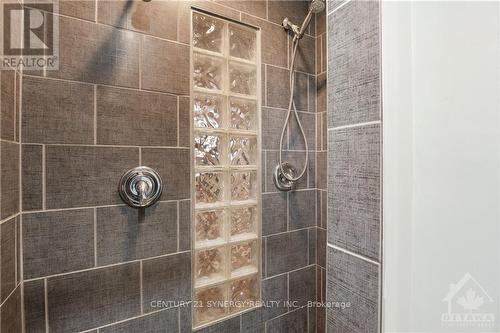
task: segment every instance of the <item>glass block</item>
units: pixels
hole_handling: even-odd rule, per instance
[[[242,279],[231,282],[230,289],[230,295],[231,307],[230,311],[233,313],[255,306],[255,302],[259,299],[258,280],[256,276],[251,277]]]
[[[194,315],[194,321],[195,326],[198,325],[215,320],[225,315],[226,311],[226,307],[223,305],[226,300],[226,287],[222,286],[215,286],[213,287],[197,290],[196,289],[194,300],[195,302],[193,307]]]
[[[231,276],[233,277],[242,275],[246,275],[257,272],[257,254],[258,256],[257,247],[257,241],[250,241],[248,242],[244,242],[232,245],[231,248]]]
[[[195,158],[195,162],[197,166],[217,166],[221,164],[221,158],[223,157],[222,148],[222,137],[218,134],[196,133],[194,137]]]
[[[197,13],[194,13],[193,18],[193,46],[196,47],[215,52],[222,53],[223,34],[224,28],[224,23],[221,21],[212,17]]]
[[[254,60],[256,51],[256,33],[248,29],[240,28],[231,24],[229,27],[230,31],[230,56],[236,57],[248,60]]]
[[[234,62],[230,62],[229,73],[230,91],[234,93],[255,96],[256,92],[256,73],[255,66],[251,66],[240,64]]]
[[[257,143],[255,137],[231,137],[229,145],[230,145],[230,161],[232,165],[256,165],[256,147]]]
[[[224,280],[226,276],[225,267],[226,260],[225,259],[225,249],[221,247],[222,248],[216,248],[205,250],[201,250],[196,252],[195,264],[195,280],[197,286],[215,283]]]
[[[225,105],[225,98],[221,96],[216,95],[204,94],[195,94],[193,98],[194,124],[195,128],[220,128],[223,126],[223,122]]]
[[[199,247],[209,246],[214,243],[224,242],[224,210],[211,210],[209,211],[200,211],[196,212],[195,222],[196,236],[196,246]]]
[[[230,98],[231,122],[231,128],[243,130],[255,130],[257,126],[256,116],[257,114],[257,105],[255,101],[242,99]]]
[[[247,200],[256,198],[257,184],[257,175],[255,171],[233,171],[231,174],[231,200],[236,201]]]
[[[194,56],[194,60],[193,79],[195,87],[203,88],[213,90],[223,90],[223,78],[225,70],[225,61],[221,59],[214,57],[202,55],[196,53]]]
[[[223,200],[223,191],[224,187],[223,182],[223,173],[219,172],[201,172],[195,174],[195,187],[196,203],[213,203]]]
[[[231,228],[230,232],[232,241],[240,239],[245,239],[253,237],[257,237],[256,222],[256,207],[245,207],[243,208],[233,208],[231,212]]]

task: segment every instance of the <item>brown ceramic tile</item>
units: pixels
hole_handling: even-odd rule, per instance
[[[317,264],[325,269],[326,265],[326,230],[321,228],[317,228]]]
[[[380,112],[381,102],[380,71],[380,54],[379,1],[355,1],[348,3],[328,17],[328,42],[329,46],[328,66],[334,70],[328,72],[328,83],[331,87],[328,96],[329,114],[329,127],[336,127],[346,125],[379,120],[381,116]]]
[[[321,70],[322,72],[326,72],[327,70],[327,39],[326,34],[325,32],[322,36],[321,41]]]
[[[97,91],[97,143],[105,145],[172,146],[177,146],[177,97],[171,95],[102,86],[98,86]]]
[[[22,141],[26,143],[62,143],[85,144],[93,144],[94,140],[94,89],[92,85],[87,84],[24,76],[23,81],[23,94]]]
[[[140,210],[127,206],[107,207],[97,208],[97,265],[105,265],[156,256],[174,252],[177,250],[177,202],[160,203],[160,202],[144,210]]]
[[[287,193],[279,192],[277,193],[267,193],[262,195],[262,232],[263,236],[277,233],[286,231],[287,229],[288,212],[287,207],[288,207],[287,200]]]
[[[290,312],[285,315],[272,320],[267,323],[267,328],[266,332],[269,333],[294,332],[308,332],[307,307],[304,307]]]
[[[210,333],[233,332],[240,332],[240,316],[228,319],[227,319],[221,322],[213,324],[207,327],[198,330],[192,331],[195,333]]]
[[[307,248],[308,250],[308,233],[306,229],[302,230],[278,234],[276,235],[267,237],[266,242],[267,249],[266,258],[267,276],[269,277],[306,266],[308,261]]]
[[[189,59],[190,55],[188,46],[183,45],[147,36],[143,36],[143,44],[141,80],[143,89],[188,95],[190,89],[189,85],[190,81]]]
[[[312,189],[316,188],[316,162],[317,164],[316,157],[316,152],[309,152],[308,174],[308,189]]]
[[[242,332],[252,332],[261,333],[265,331],[260,330],[262,324],[271,319],[277,316],[284,314],[287,310],[286,302],[288,301],[288,278],[287,274],[283,274],[268,279],[262,280],[262,300],[267,301],[280,302],[272,307],[262,307],[250,312],[243,314],[241,317]]]
[[[317,91],[316,76],[312,75],[309,75],[309,90],[308,92],[309,96],[309,100],[308,111],[313,113],[317,112],[316,105]]]
[[[0,332],[10,332],[15,333],[22,332],[22,325],[23,327],[22,318],[22,303],[21,286],[18,286],[14,292],[10,296],[2,305],[0,312]]]
[[[64,15],[71,16],[79,18],[93,21],[95,18],[95,5],[96,1],[88,0],[83,1],[67,0],[69,1],[59,0],[59,12]]]
[[[315,52],[316,48],[316,39],[313,37],[305,35],[300,41],[299,45],[296,52],[295,66],[294,68],[299,71],[311,74],[315,74],[316,58]],[[291,62],[292,52],[292,42],[290,42],[290,60]]]
[[[327,129],[327,112],[322,112],[321,115],[322,122],[321,126],[322,126],[321,132],[322,140],[322,150],[327,150],[328,148]]]
[[[140,44],[139,35],[131,31],[121,30],[106,26],[65,17],[59,17],[59,47],[59,70],[47,71],[47,76],[87,82],[130,87],[139,87],[139,58]]]
[[[288,70],[271,66],[267,66],[266,76],[267,82],[266,81],[267,89],[266,93],[267,103],[268,107],[275,107],[279,108],[288,109],[289,101],[290,97],[289,76],[289,72]]]
[[[191,126],[190,97],[185,97],[179,96],[179,109],[178,111],[179,127],[178,131],[179,135],[179,140],[178,145],[181,147],[190,147],[190,132]]]
[[[92,208],[84,210],[71,210],[25,214],[23,216],[23,248],[24,278],[29,279],[94,267],[94,213]]]
[[[301,307],[302,306],[307,305],[307,302],[316,300],[316,266],[310,266],[305,268],[298,270],[289,273],[289,296],[291,302],[296,302],[297,306]]]
[[[288,17],[294,24],[300,25],[304,19],[309,9],[309,1],[295,1],[277,0],[268,1],[268,19],[273,22],[277,24],[281,25],[284,17]]]
[[[183,200],[179,202],[179,227],[178,225],[179,231],[179,251],[183,251],[191,249],[191,207],[190,200]]]
[[[380,157],[381,149],[381,128],[378,124],[329,131],[328,171],[329,209],[328,214],[329,242],[356,253],[378,260],[380,253],[380,207],[381,193],[380,189],[381,173]]]
[[[42,155],[42,145],[29,145],[23,144],[22,147],[22,205],[23,211],[36,210],[41,210],[43,207],[43,196]]]
[[[179,311],[176,307],[171,309],[163,310],[152,314],[133,319],[117,324],[99,329],[99,333],[143,333],[178,332],[179,323],[178,312]]]
[[[332,248],[328,248],[328,261],[327,302],[350,302],[352,306],[343,308],[339,307],[331,307],[327,309],[327,332],[365,332],[370,333],[378,332],[378,315],[379,311],[378,307],[379,291],[379,267],[376,265],[364,260]]]
[[[15,121],[16,115],[15,108],[16,88],[15,90],[16,84],[15,79],[16,75],[14,70],[2,70],[0,74],[0,84],[1,92],[0,105],[1,113],[0,120],[1,138],[6,140],[15,141]]]
[[[137,31],[172,40],[176,40],[177,36],[177,20],[179,1],[153,1],[149,2],[139,1],[98,1],[98,21],[101,23]]]
[[[288,63],[287,55],[288,45],[287,36],[282,27],[254,17],[244,14],[242,16],[242,22],[261,28],[261,54],[263,63],[283,67],[287,67]]]
[[[22,266],[22,261],[21,240],[21,217],[17,215],[16,220],[16,255],[17,261],[16,265],[17,269],[16,274],[17,275],[16,284],[17,284],[21,283],[23,279],[21,270]]]
[[[322,40],[322,35],[320,35],[316,37],[315,50],[316,62],[315,60],[316,67],[315,65],[316,70],[315,73],[317,74],[321,73],[322,69],[321,67],[322,63],[322,58],[321,60],[322,52],[321,54]]]
[[[322,34],[326,32],[326,10],[316,14],[316,22],[315,20],[316,26],[316,36],[320,36]]]
[[[118,181],[123,173],[139,164],[139,150],[135,148],[102,147],[82,146],[46,146],[46,205],[48,209],[99,205],[116,204],[122,203],[117,190]]]
[[[221,4],[235,9],[249,14],[255,16],[262,17],[260,18],[266,19],[267,11],[267,1],[257,0],[238,1],[228,0],[215,0]]]
[[[191,297],[191,253],[181,253],[144,261],[142,269],[143,297],[143,302],[144,312],[150,312],[158,309],[151,306],[153,301],[176,302],[189,300]]]
[[[318,264],[317,263],[316,259],[317,251],[317,227],[313,227],[308,229],[308,239],[309,244],[308,255],[309,256],[308,261],[308,265]]]
[[[316,148],[316,114],[312,113],[299,112],[299,117],[301,124],[306,136],[308,146],[311,151],[314,151]],[[302,134],[299,128],[296,120],[295,115],[291,115],[290,125],[289,132],[289,149],[294,150],[305,150],[305,145]]]
[[[297,111],[308,111],[308,91],[309,79],[307,74],[297,72],[295,73],[294,96],[294,101]],[[288,104],[287,106],[286,108],[288,108]]]
[[[316,199],[315,190],[304,190],[289,193],[289,199],[290,203],[289,208],[289,230],[299,229],[316,225]]]
[[[0,218],[4,219],[19,212],[19,193],[20,189],[19,174],[20,173],[19,166],[19,155],[20,145],[15,143],[6,142],[2,141],[0,149],[0,165],[1,173],[0,184],[1,210]]]
[[[319,226],[324,229],[328,228],[327,227],[327,210],[328,206],[327,197],[327,191],[320,191],[321,204],[320,213],[321,218],[320,219],[320,224]]]
[[[326,111],[326,105],[327,101],[326,97],[327,93],[327,86],[326,75],[327,74],[323,73],[317,76],[317,110],[318,112],[322,112]]]
[[[11,218],[11,219],[1,224],[0,235],[0,250],[1,256],[0,260],[1,272],[1,281],[0,285],[1,289],[0,301],[3,302],[7,297],[15,288],[17,283],[16,282],[16,218]]]
[[[16,123],[15,130],[15,141],[18,142],[20,141],[20,130],[21,126],[20,124],[21,102],[21,92],[22,80],[22,76],[23,75],[18,72],[16,72],[16,111],[15,109],[16,116],[15,125]]]
[[[91,21],[95,20],[95,0],[54,0],[53,3],[58,7],[54,7],[55,11],[55,13],[82,19]],[[41,8],[36,4],[36,0],[29,3],[25,2],[25,6],[33,8]],[[46,6],[43,10],[47,10]],[[41,0],[40,3],[44,3]]]
[[[317,156],[317,170],[316,168],[317,174],[316,172],[317,182],[316,187],[320,189],[325,189],[326,191],[327,185],[327,153],[325,152],[318,152],[316,156]]]
[[[142,164],[150,167],[156,170],[163,179],[164,185],[163,193],[160,200],[177,200],[190,198],[191,189],[190,186],[190,150],[182,148],[142,148]]]
[[[178,37],[179,41],[188,44],[190,43],[190,33],[191,29],[190,25],[191,21],[191,8],[196,9],[201,9],[209,13],[213,13],[213,14],[227,18],[238,21],[240,20],[240,12],[227,7],[216,4],[215,2],[203,0],[199,1],[184,0],[179,2],[179,13],[177,18],[179,23],[179,30]]]
[[[262,133],[262,149],[279,149],[279,145],[281,133],[286,117],[286,110],[266,107],[262,107],[261,114],[262,112],[262,123],[261,127]],[[287,149],[288,145],[287,135],[288,129],[283,140],[283,149]]]
[[[46,325],[45,320],[45,295],[44,282],[43,278],[38,280],[24,282],[24,302],[25,324],[25,333],[34,333],[45,332]]]
[[[140,263],[131,263],[54,277],[48,280],[48,313],[51,332],[66,332],[81,331],[119,321],[140,314]]]

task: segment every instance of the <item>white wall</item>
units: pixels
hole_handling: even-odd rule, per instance
[[[384,2],[382,6],[382,41],[384,128],[384,254],[383,300],[384,332],[499,332],[500,310],[500,32],[499,22],[500,11],[498,2]],[[450,284],[458,282],[468,271],[493,299],[494,303],[485,302],[474,313],[494,313],[496,322],[494,328],[462,327],[456,322],[450,327],[443,326],[441,315],[449,310],[443,299],[448,293]],[[466,312],[454,301],[454,312]]]

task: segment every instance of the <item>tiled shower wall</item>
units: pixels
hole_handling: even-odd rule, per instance
[[[327,301],[339,302],[338,306],[327,309],[327,332],[378,332],[380,323],[380,276],[382,259],[381,246],[381,180],[382,118],[380,72],[380,18],[379,1],[332,1],[328,3],[328,207]],[[349,303],[349,307],[342,308],[341,302]]]
[[[263,300],[299,300],[297,307],[279,307],[258,309],[207,328],[203,332],[278,332],[320,332],[324,330],[324,312],[304,306],[325,293],[326,163],[325,17],[318,17],[302,40],[298,56],[296,101],[308,138],[311,162],[307,175],[296,191],[287,194],[276,192],[270,175],[277,162],[279,137],[288,102],[288,69],[291,41],[280,26],[284,15],[299,23],[306,14],[308,3],[296,1],[151,1],[103,1],[59,1],[59,13],[45,13],[59,18],[60,63],[57,71],[27,72],[23,74],[21,124],[22,233],[22,244],[25,332],[119,332],[146,332],[162,329],[172,332],[191,332],[191,310],[185,307],[158,308],[151,305],[151,301],[182,301],[191,299],[190,183],[189,52],[190,6],[261,28],[262,34],[263,226]],[[136,210],[123,205],[117,193],[117,182],[123,172],[138,165],[147,165],[159,171],[166,185],[161,202],[145,210]],[[285,158],[302,167],[304,147],[294,123],[287,134]],[[4,143],[13,149],[2,149],[2,201],[4,190],[4,172],[19,172],[17,159],[3,159],[4,154],[20,154],[15,139]]]
[[[21,77],[19,72],[13,69],[0,70],[0,86],[1,90],[0,103],[0,305],[0,332],[21,332],[22,324],[22,284],[20,236],[20,167],[19,120],[19,92],[21,84]]]

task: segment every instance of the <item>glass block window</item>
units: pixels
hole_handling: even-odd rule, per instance
[[[192,104],[193,195],[194,200],[192,237],[193,243],[193,323],[196,328],[255,307],[260,299],[261,256],[260,149],[260,95],[259,33],[256,29],[205,14],[192,11]]]

